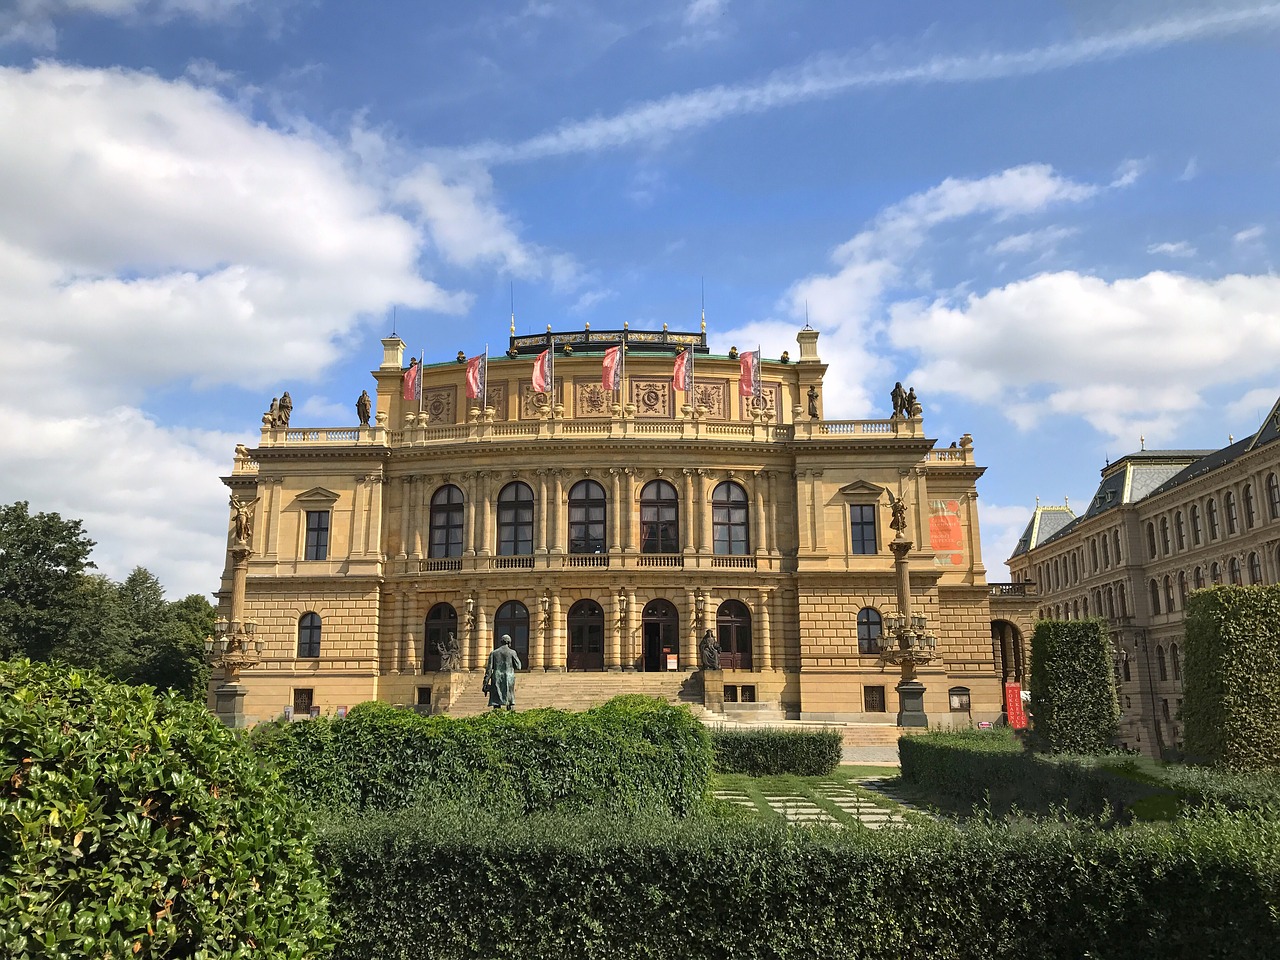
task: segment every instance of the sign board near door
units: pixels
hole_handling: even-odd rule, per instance
[[[669,671],[675,671],[679,669],[678,664],[678,654],[672,653],[668,653],[666,656],[666,669]]]

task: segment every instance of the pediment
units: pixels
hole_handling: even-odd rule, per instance
[[[295,498],[295,502],[314,504],[331,504],[335,502],[339,499],[339,494],[323,487],[315,487],[300,494]]]
[[[838,492],[842,496],[864,498],[878,498],[885,492],[885,488],[864,480],[857,480],[840,488]]]

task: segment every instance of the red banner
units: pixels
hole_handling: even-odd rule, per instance
[[[550,393],[552,389],[552,363],[550,349],[539,354],[535,361],[532,376],[532,388],[535,392],[544,393]]]
[[[466,363],[466,386],[468,399],[476,399],[485,400],[487,372],[487,355],[482,354],[468,359]]]
[[[402,394],[404,400],[413,400],[421,398],[421,366],[417,360],[413,358],[409,367],[402,376],[403,387]]]
[[[1016,682],[1008,682],[1004,684],[1005,692],[1005,699],[1006,713],[1009,725],[1014,729],[1018,730],[1027,729],[1027,719],[1022,700],[1022,692],[1021,685]]]
[[[606,350],[603,358],[602,383],[605,390],[612,391],[621,388],[622,373],[621,369],[622,359],[622,346],[616,346]]]
[[[739,354],[740,366],[739,392],[740,396],[760,397],[761,393],[760,368],[760,350]]]
[[[689,347],[679,354],[675,361],[673,374],[674,378],[675,388],[687,393],[692,390],[692,348]]]

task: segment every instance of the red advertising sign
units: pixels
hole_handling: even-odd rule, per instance
[[[1005,696],[1006,712],[1009,725],[1016,730],[1026,729],[1027,725],[1026,713],[1023,706],[1021,685],[1016,682],[1005,683]]]

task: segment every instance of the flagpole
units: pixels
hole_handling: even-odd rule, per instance
[[[480,406],[482,413],[487,407],[487,374],[488,352],[488,343],[486,342],[483,368],[481,389]]]
[[[423,395],[424,391],[423,374],[423,368],[425,357],[425,347],[420,356],[419,360],[418,387],[419,415],[423,410]]]

